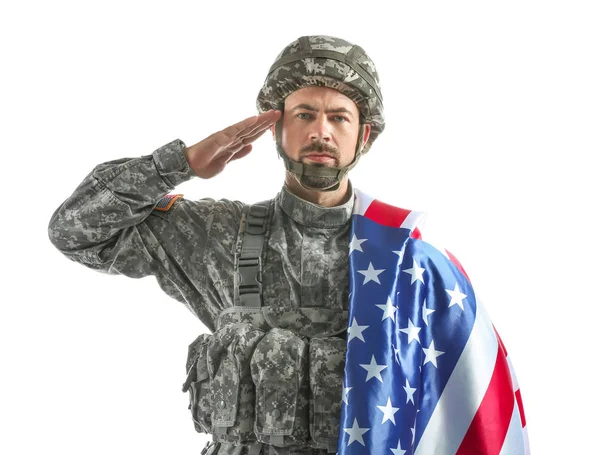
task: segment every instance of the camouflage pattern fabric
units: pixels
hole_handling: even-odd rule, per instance
[[[264,332],[255,329],[247,324],[233,324],[224,327],[215,332],[211,338],[207,348],[206,367],[209,375],[212,431],[217,433],[218,440],[240,444],[250,443],[256,441],[253,428],[254,417],[255,391],[250,375],[249,366],[250,359],[258,342],[263,338]]]
[[[311,339],[309,350],[309,373],[311,390],[309,419],[310,423],[310,433],[313,447],[326,448],[333,452],[337,451],[338,435],[340,427],[341,402],[339,394],[339,387],[343,382],[346,347],[346,341],[340,338],[330,337],[317,337]]]
[[[211,415],[211,396],[210,383],[207,365],[207,351],[208,343],[211,338],[209,334],[203,333],[190,345],[188,352],[188,359],[186,364],[187,378],[183,386],[183,392],[189,392],[190,405],[189,406],[196,431],[202,433],[210,433],[212,428]]]
[[[308,441],[308,372],[305,367],[308,359],[308,341],[288,330],[273,328],[259,343],[253,355],[251,365],[251,372],[253,381],[256,386],[256,416],[255,429],[259,441],[265,443],[271,443],[278,446],[301,445]]]
[[[340,400],[342,384],[320,392],[310,384],[336,377],[340,365],[333,354],[331,363],[323,360],[330,348],[323,347],[323,352],[310,344],[315,338],[344,333],[347,326],[349,222],[353,205],[352,193],[345,204],[331,208],[320,207],[298,198],[283,188],[274,200],[269,239],[264,251],[263,296],[265,302],[264,319],[252,316],[249,321],[237,315],[233,289],[235,253],[239,247],[239,225],[248,206],[237,201],[206,199],[195,201],[179,198],[167,211],[153,210],[159,201],[176,186],[194,177],[185,159],[183,141],[176,140],[143,157],[117,160],[97,166],[52,216],[49,226],[49,239],[68,258],[95,270],[137,278],[153,275],[167,294],[186,305],[213,334],[199,338],[190,350],[186,384],[196,403],[193,414],[197,430],[217,432],[222,441],[216,450],[221,453],[325,454],[328,449],[312,447],[308,431],[310,393],[324,393],[323,402],[332,403]],[[292,434],[269,433],[269,443],[249,443],[248,422],[259,421],[263,430],[273,428],[279,391],[262,386],[267,393],[258,399],[252,396],[257,384],[268,384],[278,374],[292,375],[293,370],[299,376]],[[269,362],[271,349],[287,365],[297,364],[280,373]],[[261,415],[252,417],[254,401],[262,403]],[[290,391],[280,397],[286,407],[293,402]],[[217,412],[214,405],[222,402],[226,405]],[[330,418],[318,428],[333,425]],[[309,364],[311,356],[318,361],[312,368]],[[261,369],[271,371],[270,376],[261,375]],[[292,413],[284,416],[288,424],[292,419]],[[228,377],[228,372],[235,372],[236,377]]]

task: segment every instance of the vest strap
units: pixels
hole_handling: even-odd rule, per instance
[[[236,301],[239,297],[240,306],[258,308],[262,307],[262,253],[268,221],[269,208],[271,201],[269,200],[252,205],[249,209],[246,215],[246,221],[242,228],[242,244],[241,251],[235,263],[235,270],[234,291],[236,295]]]

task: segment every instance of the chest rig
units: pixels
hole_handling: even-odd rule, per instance
[[[306,315],[279,308],[276,301],[263,306],[263,287],[262,272],[274,201],[266,201],[249,207],[242,218],[240,230],[241,247],[236,255],[234,279],[234,306],[225,309],[219,316],[214,333],[200,335],[189,347],[186,367],[187,378],[183,386],[183,392],[189,392],[191,412],[196,431],[213,434],[213,441],[251,447],[250,453],[260,449],[260,443],[281,447],[309,447],[329,453],[336,453],[339,429],[346,345],[345,338],[333,335],[346,331],[338,318],[330,320],[338,321],[325,329],[318,325],[329,319],[323,316],[308,320]]]

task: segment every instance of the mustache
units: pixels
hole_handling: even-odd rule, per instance
[[[319,141],[315,141],[308,145],[301,148],[300,151],[303,152],[318,152],[327,154],[334,158],[339,159],[339,151],[336,147],[332,146],[325,142]]]

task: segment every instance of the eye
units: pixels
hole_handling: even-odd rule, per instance
[[[308,113],[299,113],[298,115],[297,113],[297,118],[301,119],[302,120],[306,120],[310,118],[310,114]]]
[[[337,115],[333,117],[334,121],[341,123],[345,122],[348,120],[344,117],[339,115]]]

